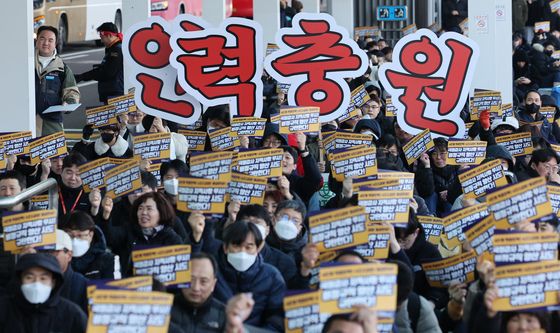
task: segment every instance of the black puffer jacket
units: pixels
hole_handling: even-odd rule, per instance
[[[93,239],[89,249],[85,254],[80,257],[74,257],[71,262],[73,269],[86,277],[86,278],[95,280],[100,279],[117,279],[120,275],[120,268],[115,266],[115,256],[108,250],[105,238],[101,230],[97,226],[94,231]]]
[[[86,332],[87,318],[84,312],[76,305],[70,301],[60,297],[60,286],[63,280],[58,263],[53,256],[46,254],[28,254],[21,258],[16,267],[16,272],[17,288],[12,295],[4,295],[0,296],[0,333],[49,333],[53,332],[68,333],[77,333]],[[33,267],[40,267],[52,272],[56,280],[56,284],[49,297],[45,303],[39,304],[32,304],[27,301],[20,290],[20,274],[27,269]]]
[[[201,306],[196,308],[189,304],[182,294],[179,293],[175,295],[173,306],[171,312],[171,321],[181,328],[182,332],[187,333],[216,333],[224,331],[226,322],[225,305],[222,303],[211,297]]]

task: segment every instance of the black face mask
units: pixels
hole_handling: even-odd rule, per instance
[[[101,138],[104,143],[108,144],[113,141],[114,137],[115,139],[115,134],[111,133],[107,133],[103,132],[105,133],[101,133]]]
[[[525,107],[526,111],[530,114],[535,114],[539,111],[540,107],[540,106],[534,103],[530,103],[532,104],[527,104]]]
[[[553,51],[549,50],[544,50],[543,53],[548,56],[551,56],[553,53]]]
[[[17,170],[20,171],[23,175],[28,176],[32,175],[36,170],[36,166],[32,165],[19,164],[17,167]]]

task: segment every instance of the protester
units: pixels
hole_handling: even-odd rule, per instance
[[[63,130],[62,112],[43,113],[45,110],[52,106],[80,103],[80,93],[74,76],[72,71],[57,54],[56,47],[59,38],[57,29],[51,26],[41,26],[37,31],[37,38],[35,54],[35,95],[36,123],[36,132],[37,136],[52,134]]]
[[[56,259],[49,255],[39,253],[24,255],[18,262],[15,268],[15,278],[18,284],[12,295],[0,297],[0,332],[10,333],[39,332],[60,332],[75,333],[86,332],[87,317],[83,311],[74,303],[60,296],[61,290],[64,280],[63,274]]]
[[[122,42],[123,38],[122,33],[118,32],[118,28],[113,22],[105,22],[96,29],[105,47],[105,54],[102,62],[91,70],[82,74],[76,75],[77,82],[84,81],[94,80],[98,81],[98,89],[99,99],[102,103],[107,104],[107,100],[112,97],[117,97],[123,95],[124,91]]]

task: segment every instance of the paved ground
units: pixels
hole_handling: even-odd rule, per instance
[[[94,64],[99,64],[103,58],[104,52],[104,47],[96,47],[94,43],[84,43],[66,47],[61,56],[65,62],[75,74],[79,74],[91,69]],[[96,81],[80,82],[78,86],[80,90],[82,106],[77,110],[71,114],[64,116],[64,123],[65,129],[71,132],[81,132],[82,128],[85,124],[85,108],[101,105],[98,98],[97,85]]]

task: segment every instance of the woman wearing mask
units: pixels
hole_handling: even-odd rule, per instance
[[[84,152],[87,160],[90,161],[106,157],[117,158],[121,158],[125,159],[133,156],[132,150],[129,148],[128,143],[120,134],[120,130],[117,124],[113,124],[105,126],[99,128],[100,133],[100,137],[95,140],[93,144],[88,145]]]
[[[219,300],[225,303],[237,293],[251,293],[255,302],[251,313],[245,323],[277,332],[283,332],[284,327],[283,323],[282,308],[283,297],[286,290],[286,285],[279,271],[271,265],[264,263],[263,258],[259,253],[265,243],[256,224],[243,220],[234,222],[225,228],[222,247],[218,252],[218,264],[220,268],[214,296]]]
[[[131,262],[131,253],[134,247],[139,245],[162,246],[183,244],[181,237],[174,231],[172,227],[175,220],[175,213],[173,208],[169,202],[161,193],[153,192],[144,194],[135,200],[132,206],[129,225],[117,226],[106,223],[101,226],[108,240],[108,244],[113,244],[113,251],[124,259],[121,261],[128,264],[123,269],[123,273],[129,273],[132,267]]]

